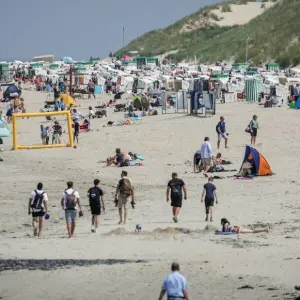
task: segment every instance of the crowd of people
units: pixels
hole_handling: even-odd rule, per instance
[[[48,197],[46,191],[45,193],[43,183],[39,182],[35,190],[30,193],[28,205],[28,214],[32,216],[32,223],[34,234],[34,236],[41,236],[43,228],[44,220],[50,218],[49,212]],[[79,192],[74,187],[74,183],[68,180],[66,189],[63,191],[61,199],[61,207],[65,214],[65,218],[68,236],[70,238],[74,237],[77,216],[82,217],[83,215]],[[134,187],[126,171],[121,171],[121,178],[118,183],[115,194],[115,206],[118,207],[120,220],[119,219],[119,224],[126,224],[127,219],[128,204],[131,198],[131,205],[133,209],[135,206]],[[101,212],[105,211],[104,193],[100,186],[100,180],[95,178],[93,187],[89,188],[87,192],[87,199],[88,197],[92,217],[91,224],[91,232],[97,233],[100,223],[100,218]]]
[[[218,166],[225,164],[231,164],[231,162],[223,159],[221,153],[217,153],[216,157],[213,154],[212,146],[210,142],[210,138],[205,136],[204,142],[194,155],[193,164],[194,162],[194,171],[198,172],[202,170],[205,177],[208,177],[208,173],[210,173],[215,170],[218,170]],[[217,140],[217,149],[221,148],[220,147],[221,141],[223,138],[225,142],[225,149],[228,148],[228,138],[229,134],[226,129],[225,118],[221,115],[220,120],[216,126]],[[251,138],[250,143],[252,146],[256,145],[256,139],[258,132],[259,127],[258,120],[258,116],[254,115],[248,126],[246,127],[245,132],[249,134]]]

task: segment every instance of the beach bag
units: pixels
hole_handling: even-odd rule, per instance
[[[31,207],[32,208],[36,210],[43,211],[43,206],[42,206],[44,198],[44,192],[40,194],[39,194],[36,189],[35,192],[35,197],[32,202]]]
[[[132,186],[130,180],[126,178],[123,178],[121,183],[120,186],[120,194],[127,196],[127,197],[132,195]]]
[[[250,134],[251,132],[251,123],[248,123],[250,124],[246,127],[245,132]]]
[[[76,208],[76,198],[74,193],[76,192],[74,191],[70,194],[69,194],[66,192],[65,191],[66,197],[66,209],[75,210]]]

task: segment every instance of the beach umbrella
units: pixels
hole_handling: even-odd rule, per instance
[[[12,97],[20,96],[21,93],[17,86],[13,85],[9,85],[11,86],[8,86],[6,90],[3,94],[4,98],[14,98]]]

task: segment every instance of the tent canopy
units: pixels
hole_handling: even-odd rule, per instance
[[[262,154],[259,153],[259,151],[249,146],[246,146],[244,159],[243,160],[242,167],[245,162],[249,162],[250,161],[252,165],[252,171],[251,175],[254,176],[263,176],[270,175],[274,174],[272,172],[269,164]]]
[[[68,94],[60,94],[60,99],[63,100],[63,101],[65,105],[65,107],[71,107],[69,106],[76,107],[78,106],[74,99]]]
[[[0,117],[0,138],[5,137],[10,137],[10,132],[7,127],[3,120]]]

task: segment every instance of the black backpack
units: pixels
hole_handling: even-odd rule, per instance
[[[35,209],[36,210],[43,210],[43,206],[42,206],[44,198],[44,192],[40,194],[39,194],[36,189],[35,192],[35,197],[33,201],[32,200],[31,208]]]
[[[75,191],[74,191],[70,194],[68,194],[65,190],[66,200],[66,209],[69,210],[74,210],[76,209],[76,205],[77,203],[75,195]]]

